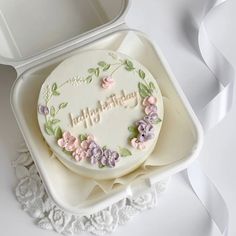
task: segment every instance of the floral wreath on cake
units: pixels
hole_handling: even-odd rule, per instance
[[[63,151],[73,157],[78,162],[84,159],[88,160],[93,165],[98,164],[99,168],[108,167],[113,168],[121,157],[131,156],[132,152],[128,148],[119,147],[118,151],[111,150],[105,146],[101,147],[96,141],[94,135],[81,134],[77,137],[73,136],[69,131],[62,131],[59,125],[60,120],[55,117],[61,110],[67,107],[68,103],[66,102],[61,103],[57,108],[49,105],[51,99],[60,95],[60,89],[67,84],[77,86],[82,83],[86,83],[88,84],[92,82],[94,78],[101,78],[101,87],[104,89],[108,89],[114,85],[115,81],[112,76],[117,71],[121,68],[123,68],[127,71],[137,73],[142,82],[138,82],[138,89],[144,108],[144,116],[132,125],[128,127],[130,134],[129,140],[132,147],[141,150],[145,149],[146,142],[154,138],[154,125],[158,124],[161,120],[158,115],[157,100],[154,94],[156,90],[154,83],[147,81],[145,72],[140,69],[136,69],[131,61],[128,59],[123,60],[118,58],[116,54],[110,53],[109,54],[117,63],[107,63],[104,61],[97,62],[97,67],[88,69],[88,75],[84,77],[78,76],[75,77],[66,81],[60,85],[54,82],[51,86],[47,85],[44,96],[45,104],[38,104],[38,112],[46,117],[44,127],[46,133],[51,136],[54,136],[59,147],[61,147]],[[101,72],[107,71],[113,68],[113,69],[109,75],[104,76],[100,76]]]

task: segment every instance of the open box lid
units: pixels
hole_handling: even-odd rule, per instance
[[[108,0],[44,0],[39,1],[35,0],[28,1],[24,0],[7,0],[9,1],[0,0],[0,64],[12,65],[18,72],[23,71],[33,62],[37,61],[38,63],[43,61],[50,55],[60,52],[69,50],[74,46],[78,47],[80,44],[88,42],[94,38],[107,32],[124,23],[124,18],[131,0],[118,0],[114,1]]]

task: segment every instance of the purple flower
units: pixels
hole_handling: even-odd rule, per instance
[[[146,123],[146,125],[143,124],[139,125],[138,129],[139,131],[138,140],[141,142],[145,142],[149,140],[154,138],[154,129],[153,125],[149,124],[150,123]]]
[[[48,115],[49,114],[49,110],[47,106],[41,105],[39,105],[38,108],[39,113],[44,115]]]
[[[107,166],[113,168],[111,167],[115,167],[116,162],[119,160],[119,156],[118,152],[114,151],[111,151],[110,149],[105,149],[103,152],[103,154],[100,160],[100,164],[103,166]]]
[[[149,105],[145,107],[145,112],[147,115],[153,112],[156,113],[157,113],[157,106],[155,105]]]
[[[92,164],[96,164],[101,158],[103,154],[103,150],[93,141],[91,141],[91,143],[89,145],[87,152],[87,158],[91,163]]]
[[[154,124],[158,119],[158,114],[156,112],[152,112],[150,113],[144,117],[144,119],[147,123]]]

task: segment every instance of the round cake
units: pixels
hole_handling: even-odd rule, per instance
[[[41,88],[38,101],[38,108],[37,112],[39,125],[43,136],[50,148],[61,162],[70,169],[80,175],[96,179],[108,179],[120,177],[133,171],[145,161],[154,149],[160,132],[163,118],[163,102],[161,92],[156,80],[146,68],[135,60],[123,54],[106,50],[93,50],[89,51],[85,51],[67,59],[57,66],[46,79]]]

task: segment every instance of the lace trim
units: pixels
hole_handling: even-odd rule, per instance
[[[70,214],[60,209],[48,196],[29,152],[27,148],[25,146],[19,150],[19,157],[12,163],[19,181],[15,191],[17,199],[23,210],[27,212],[31,217],[35,219],[35,223],[42,229],[53,230],[61,234],[72,235],[80,233],[82,231],[86,231],[96,235],[103,235],[115,231],[118,226],[125,224],[135,216],[145,210],[153,208],[157,205],[157,196],[166,190],[169,180],[162,181],[157,184],[155,189],[151,189],[135,199],[130,199],[126,198],[96,213],[89,216],[78,216]]]

